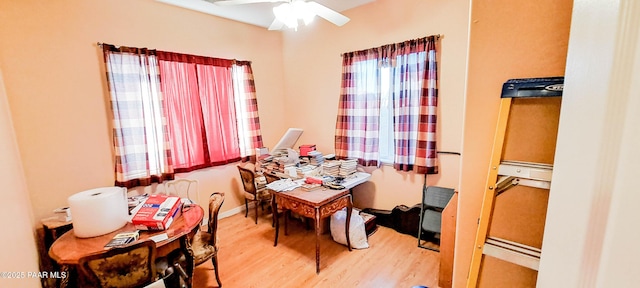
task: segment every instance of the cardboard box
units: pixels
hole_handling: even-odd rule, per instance
[[[150,195],[145,201],[132,219],[132,223],[138,230],[165,230],[170,226],[174,219],[178,217],[181,211],[181,201],[179,197],[166,195]]]

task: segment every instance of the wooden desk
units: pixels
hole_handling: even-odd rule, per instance
[[[100,236],[88,238],[79,238],[75,236],[72,229],[57,239],[49,249],[49,256],[60,265],[63,266],[63,271],[68,271],[75,268],[78,263],[80,258],[90,255],[99,254],[105,251],[104,245],[108,243],[117,233],[132,231],[136,230],[133,224],[127,223],[125,226],[111,233]],[[138,242],[144,240],[156,235],[167,233],[168,239],[156,243],[158,257],[164,256],[177,249],[183,249],[188,259],[190,254],[186,250],[185,244],[186,236],[196,232],[204,216],[204,211],[201,206],[195,205],[183,210],[182,215],[175,219],[168,229],[163,231],[141,231]],[[194,267],[187,267],[187,273],[191,273]],[[189,258],[187,263],[194,263]]]
[[[292,191],[280,192],[269,190],[272,195],[272,209],[275,220],[275,235],[274,246],[277,246],[279,230],[279,225],[277,209],[279,206],[283,211],[290,210],[302,216],[314,219],[315,223],[316,241],[316,273],[319,273],[320,255],[320,248],[319,241],[321,230],[321,220],[346,207],[347,209],[347,216],[345,226],[345,230],[347,242],[347,246],[350,252],[351,250],[349,235],[349,228],[352,206],[351,196],[348,189],[339,190],[321,189],[310,191],[306,191],[300,187]],[[286,223],[285,225],[285,235],[286,233]]]

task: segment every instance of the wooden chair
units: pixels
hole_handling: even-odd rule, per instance
[[[281,179],[280,177],[267,173],[265,173],[264,176],[266,179],[267,184],[274,182]]]
[[[264,186],[260,187],[257,186],[255,173],[251,170],[240,166],[238,168],[241,178],[244,190],[245,202],[245,217],[248,217],[248,202],[256,202],[255,209],[255,222],[257,225],[258,215],[258,205],[270,200],[271,196]]]
[[[183,200],[188,200],[184,203],[190,204],[199,203],[198,182],[197,180],[182,178],[184,179],[178,179],[167,181],[165,184],[167,194],[174,195],[179,197]]]
[[[267,184],[280,180],[281,178],[272,174],[266,173],[264,175]],[[280,209],[277,210],[279,211],[272,211],[272,213],[278,213],[276,214],[280,215],[284,212]],[[272,222],[272,227],[275,227],[275,223],[276,215],[274,214],[274,216]],[[285,232],[287,229],[286,230],[287,225],[287,219],[285,216]]]
[[[142,287],[155,282],[157,276],[155,263],[156,251],[156,247],[155,242],[151,240],[136,242],[128,246],[112,248],[104,253],[84,257],[80,259],[78,264],[80,276],[85,286],[90,287],[116,287],[120,288],[133,287]]]
[[[218,248],[217,243],[217,237],[218,215],[225,198],[225,194],[221,192],[214,192],[209,198],[209,215],[207,226],[207,231],[198,230],[192,238],[188,238],[185,245],[190,255],[194,262],[192,266],[186,265],[187,257],[181,253],[173,262],[173,266],[183,278],[188,287],[191,287],[193,275],[193,271],[186,271],[182,268],[188,266],[193,267],[197,266],[211,259],[214,267],[216,280],[219,286],[222,287],[219,275],[219,271],[217,257]]]
[[[166,194],[180,197],[183,205],[198,204],[198,206],[200,202],[199,197],[198,185],[199,185],[198,181],[194,179],[190,179],[182,178],[168,181],[164,183],[165,187]],[[206,224],[206,220],[203,216],[202,226]]]

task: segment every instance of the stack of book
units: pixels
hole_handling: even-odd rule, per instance
[[[296,168],[297,172],[299,178],[304,178],[308,176],[313,173],[314,169],[318,167],[317,166],[308,164],[310,165],[306,165],[302,166]]]
[[[322,185],[317,183],[305,183],[301,185],[301,188],[306,191],[311,191],[316,190],[322,188]]]
[[[282,173],[287,173],[288,169],[295,169],[296,165],[297,164],[289,159],[290,158],[285,157],[281,157],[279,158],[275,158],[274,160],[274,164],[275,162],[277,166],[276,171]]]
[[[266,170],[266,168],[272,164],[273,156],[272,156],[268,154],[264,154],[259,156],[256,161],[256,171],[262,171]]]
[[[266,181],[266,177],[262,176],[257,176],[255,179],[256,188],[258,189],[262,189],[266,187],[267,182]]]
[[[340,176],[345,177],[352,174],[356,172],[357,164],[357,160],[355,159],[348,159],[346,160],[341,160],[341,162],[339,174]]]
[[[323,164],[325,159],[324,158],[321,152],[317,151],[314,150],[307,153],[308,156],[310,157],[309,162],[312,166],[313,165],[319,166]]]
[[[264,165],[261,166],[262,172],[265,173],[273,174],[273,172],[280,172],[278,169],[279,165],[277,163],[273,162],[269,162]]]
[[[341,164],[340,161],[327,161],[322,165],[323,169],[323,174],[325,175],[332,176],[334,177],[339,176],[339,172]]]

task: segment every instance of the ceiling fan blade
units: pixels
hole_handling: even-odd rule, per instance
[[[347,22],[351,20],[347,17],[329,8],[318,3],[313,1],[306,2],[312,10],[317,16],[321,17],[330,22],[338,26],[341,26],[347,23]]]
[[[268,30],[282,30],[285,24],[277,19],[274,19],[274,20],[268,28]]]
[[[264,3],[286,2],[288,1],[286,0],[219,0],[221,1],[217,1],[213,2],[214,4],[222,6],[240,5],[243,4]]]

